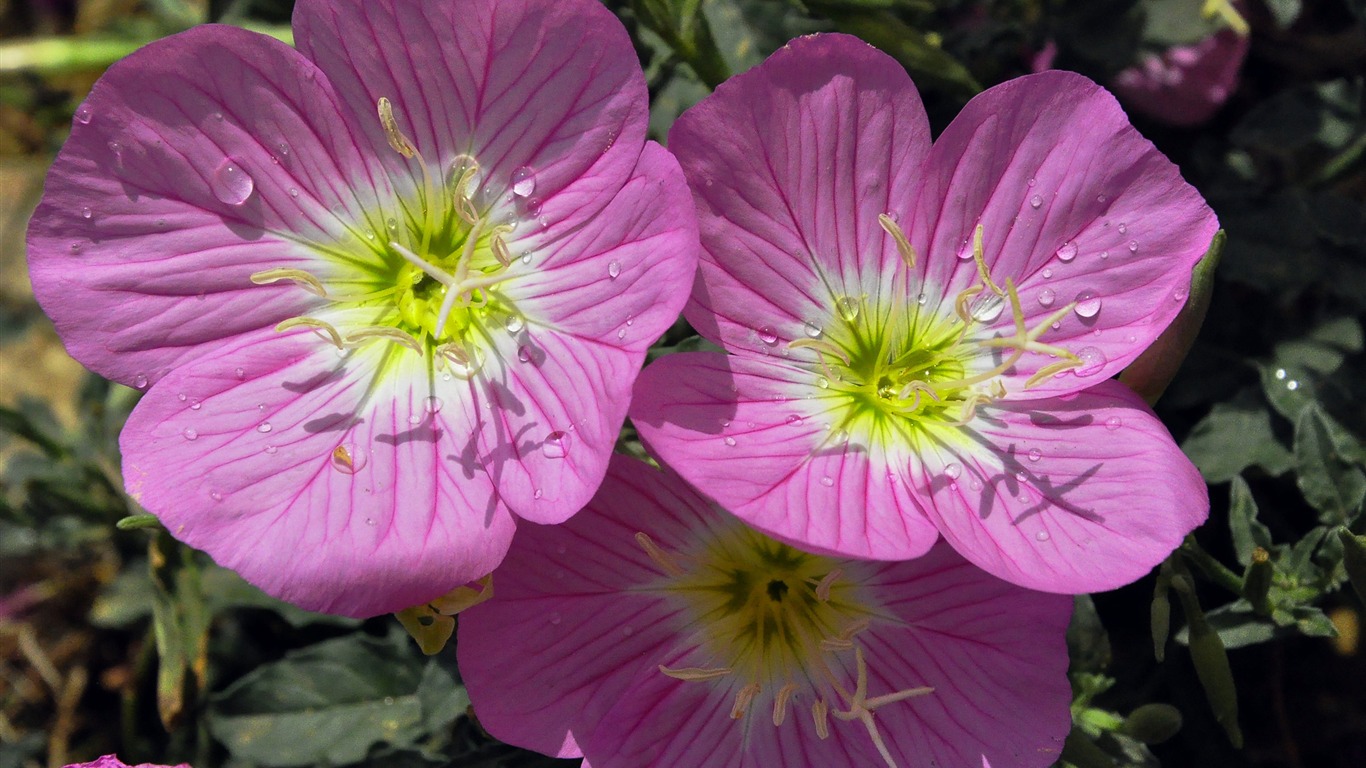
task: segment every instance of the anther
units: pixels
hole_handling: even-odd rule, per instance
[[[483,365],[483,358],[474,349],[467,349],[458,342],[449,342],[438,346],[434,350],[435,354],[447,362],[453,364],[459,368],[451,371],[455,376],[464,380],[471,378]]]
[[[812,715],[817,735],[819,739],[824,740],[829,737],[829,724],[828,720],[829,710],[828,704],[822,699],[818,699],[812,706]]]
[[[750,683],[740,689],[737,693],[730,715],[731,719],[739,719],[743,717],[753,699],[761,690],[760,686],[756,683]]]
[[[910,268],[914,268],[916,263],[916,253],[898,224],[888,214],[879,214],[878,219],[880,225],[893,239],[904,263]]]
[[[869,619],[859,619],[848,625],[837,636],[822,638],[820,645],[821,649],[830,652],[848,650],[855,647],[853,641],[856,635],[868,629],[872,625]]]
[[[382,96],[378,101],[378,115],[388,142],[393,149],[405,158],[413,158],[417,153],[411,141],[401,131],[393,114],[392,105],[389,99]]]
[[[327,336],[332,343],[339,349],[344,349],[343,340],[335,327],[324,321],[302,316],[285,320],[275,326],[276,332],[282,332],[297,327],[308,327],[320,331]]]
[[[350,472],[355,469],[353,459],[349,451],[345,445],[338,445],[333,451],[331,455],[332,460]]]
[[[656,545],[648,534],[641,532],[637,532],[634,538],[651,559],[665,572],[669,575],[677,577],[685,575],[685,570],[680,566],[672,554],[663,550]]]
[[[973,241],[973,257],[978,269],[982,284],[999,296],[1005,296],[1004,292],[992,281],[984,257],[983,240],[984,230],[983,225],[978,224],[974,232]]]
[[[327,294],[324,286],[316,277],[302,270],[287,268],[275,268],[253,273],[249,278],[252,283],[259,285],[271,284],[283,280],[290,280],[318,296],[325,297]]]
[[[775,727],[780,726],[785,720],[788,702],[797,691],[799,687],[794,683],[788,683],[781,688],[775,696],[773,708],[772,722]]]
[[[660,672],[669,677],[688,682],[712,680],[728,676],[733,673],[730,668],[700,668],[694,667],[673,669],[659,664],[658,668]]]
[[[347,334],[343,339],[344,346],[349,347],[359,346],[365,342],[376,339],[391,341],[421,354],[422,347],[419,341],[406,332],[398,328],[382,326],[370,326],[354,330]]]
[[[842,574],[841,569],[833,569],[824,576],[815,586],[814,593],[819,602],[828,603],[830,599],[830,592],[834,583]]]

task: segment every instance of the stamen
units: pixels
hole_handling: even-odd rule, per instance
[[[421,354],[422,347],[419,341],[406,332],[398,328],[383,326],[369,326],[351,331],[343,340],[344,346],[355,347],[367,341],[374,339],[381,339],[394,342]]]
[[[261,285],[271,284],[283,280],[290,280],[318,296],[323,297],[327,295],[324,285],[314,276],[302,270],[290,268],[275,268],[253,273],[249,278],[254,284]]]
[[[815,586],[814,593],[818,600],[824,603],[830,602],[830,591],[834,583],[842,574],[841,569],[833,569],[824,576]]]
[[[428,604],[441,615],[452,616],[462,611],[491,599],[494,595],[493,577],[491,573],[477,580],[458,587],[445,595],[437,598]]]
[[[637,532],[634,537],[638,543],[658,566],[669,575],[676,577],[683,576],[686,572],[676,561],[673,555],[659,548],[653,541],[650,536],[643,532]]]
[[[339,349],[344,349],[343,340],[335,327],[324,321],[302,316],[285,320],[275,326],[276,332],[282,332],[297,327],[307,327],[321,331],[328,336],[330,341]]]
[[[392,105],[389,99],[382,96],[378,101],[378,114],[389,145],[397,152],[405,158],[412,158],[418,153],[411,141],[400,130],[393,114]]]
[[[929,694],[934,692],[935,688],[931,686],[923,686],[909,689],[905,689],[866,700],[864,704],[867,709],[873,710],[884,705],[907,699]]]
[[[345,445],[338,445],[334,450],[331,455],[333,461],[349,471],[354,471],[354,461],[349,451]]]
[[[812,713],[817,735],[819,739],[824,740],[829,737],[829,725],[828,721],[829,707],[827,703],[822,699],[818,699],[812,706]]]
[[[916,253],[898,224],[888,214],[879,214],[878,219],[880,225],[895,241],[898,251],[908,268],[914,268],[916,263]]]
[[[700,668],[694,667],[673,669],[659,664],[659,671],[669,677],[687,682],[702,681],[716,679],[730,675],[733,671],[729,668]]]
[[[451,370],[452,374],[463,380],[468,380],[482,367],[484,360],[473,348],[467,350],[460,342],[452,341],[435,347],[434,353],[443,359],[460,368]]]
[[[836,636],[823,638],[820,644],[821,649],[828,652],[844,651],[854,648],[853,640],[856,635],[868,629],[872,625],[869,619],[860,619],[847,626]]]
[[[788,683],[781,688],[777,693],[774,700],[772,722],[775,727],[781,726],[785,720],[788,702],[793,695],[797,692],[798,686],[794,683]]]
[[[760,686],[756,683],[750,683],[740,689],[737,693],[730,715],[731,719],[739,719],[743,717],[753,699],[761,690]]]
[[[856,687],[852,696],[846,696],[849,708],[845,711],[837,711],[833,713],[837,718],[847,721],[858,720],[862,722],[875,746],[889,768],[896,768],[897,765],[878,730],[874,718],[874,712],[880,706],[933,692],[933,687],[921,687],[903,690],[870,699],[867,698],[867,664],[861,648],[856,648]]]
[[[983,237],[984,230],[983,225],[978,224],[974,232],[973,241],[973,257],[978,269],[982,284],[999,296],[1005,296],[1004,292],[992,281],[984,258]]]

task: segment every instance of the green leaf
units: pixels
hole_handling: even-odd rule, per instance
[[[1196,43],[1218,32],[1224,27],[1218,16],[1207,18],[1202,11],[1204,3],[1197,0],[1145,0],[1146,22],[1143,32],[1144,41],[1152,46],[1161,48]]]
[[[1298,467],[1297,483],[1305,499],[1320,512],[1320,520],[1325,523],[1349,524],[1360,511],[1366,496],[1366,473],[1353,463],[1362,453],[1361,447],[1354,437],[1322,411],[1316,403],[1302,410],[1295,429],[1294,452]]]
[[[1197,424],[1180,447],[1200,470],[1207,482],[1214,484],[1230,481],[1249,467],[1258,466],[1274,477],[1282,474],[1294,465],[1291,452],[1277,440],[1273,432],[1270,415],[1264,406],[1247,397],[1240,397],[1233,401],[1217,403],[1206,417]]]
[[[1302,367],[1293,365],[1258,365],[1263,390],[1268,400],[1279,414],[1293,421],[1298,419],[1301,411],[1306,407],[1315,402],[1315,388],[1307,370]]]
[[[1256,548],[1271,549],[1273,545],[1270,530],[1257,519],[1258,509],[1249,487],[1241,477],[1234,477],[1230,489],[1230,504],[1229,523],[1235,552],[1240,564],[1246,566],[1251,563],[1252,555]]]
[[[148,552],[153,595],[152,612],[154,636],[158,653],[157,706],[162,722],[168,731],[175,730],[206,684],[208,630],[212,616],[205,603],[195,551],[175,541],[163,530],[151,539]]]
[[[1241,599],[1214,609],[1205,614],[1208,626],[1216,632],[1225,648],[1234,649],[1262,643],[1278,638],[1296,634],[1293,629],[1282,627],[1268,617],[1258,615],[1246,600]],[[1183,645],[1190,645],[1190,626],[1186,625],[1174,635],[1174,640]]]
[[[412,747],[447,727],[468,702],[449,673],[441,669],[436,659],[425,665],[399,636],[384,640],[350,634],[291,653],[281,661],[261,666],[212,698],[208,722],[211,733],[225,745],[235,758],[264,766],[343,765],[362,763],[374,745],[385,744],[400,748]]]
[[[1359,322],[1353,318],[1340,318],[1318,326],[1305,337],[1277,344],[1275,348],[1275,359],[1278,365],[1306,369],[1324,375],[1330,374],[1338,370],[1348,354],[1362,351],[1363,335]]]

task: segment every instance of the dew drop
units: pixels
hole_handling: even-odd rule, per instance
[[[928,296],[925,292],[920,292],[917,297],[917,304],[920,306],[925,306],[928,300]]]
[[[191,399],[189,405],[189,409],[192,410],[197,411],[201,409],[202,405],[201,401],[197,399]]]
[[[1109,252],[1104,250],[1100,252],[1099,257],[1102,260],[1107,260],[1109,256]]]
[[[1136,253],[1139,248],[1139,244],[1137,240],[1130,240],[1128,244],[1128,250],[1132,253]]]
[[[728,436],[725,437],[723,442],[728,446],[733,447],[737,444],[736,441],[733,437]]]
[[[516,169],[512,175],[512,190],[515,195],[524,198],[528,197],[534,192],[536,184],[534,172],[528,167],[523,166]]]
[[[431,414],[439,413],[445,405],[440,397],[432,396],[425,399],[424,404],[424,409],[426,413]]]
[[[1037,541],[1044,542],[1049,540],[1050,536],[1048,532],[1042,530],[1035,533],[1035,537]]]
[[[543,490],[539,488],[534,489],[533,498],[536,499],[541,499],[543,495]],[[557,578],[562,578],[562,574],[557,574]]]
[[[613,260],[608,264],[607,272],[610,279],[614,280],[621,274],[621,265],[619,261]]]
[[[1034,177],[1030,177],[1027,181],[1027,186],[1032,188],[1036,185],[1037,181]]]
[[[559,613],[552,612],[549,616],[549,623],[552,625],[559,625],[561,622],[561,617]]]
[[[282,141],[276,145],[277,155],[281,158],[288,157],[290,153],[290,147],[286,142]]]
[[[1111,416],[1104,423],[1107,430],[1113,431],[1119,429],[1122,424],[1121,418],[1117,416]]]
[[[542,454],[549,458],[562,458],[566,456],[570,447],[571,439],[569,435],[562,431],[553,431],[547,435],[542,445]]]
[[[1042,451],[1036,448],[1029,450],[1028,457],[1031,462],[1035,462],[1039,461],[1042,457]]]
[[[344,474],[354,475],[368,463],[368,455],[353,444],[340,444],[329,454],[329,462],[334,469]]]
[[[121,153],[123,148],[120,142],[116,141],[110,141],[107,145],[111,152],[115,155],[116,159],[121,160]]]
[[[991,294],[978,305],[972,312],[972,318],[978,322],[987,323],[992,322],[1001,316],[1005,303],[1001,297],[994,294]]]
[[[1178,302],[1183,302],[1187,298],[1188,290],[1185,286],[1180,286],[1172,294],[1173,301]]]
[[[134,386],[138,389],[145,389],[148,385],[148,377],[142,374],[137,374],[134,379]]]
[[[197,439],[198,435],[197,430],[191,427],[183,428],[181,435],[187,440],[193,441]]]
[[[832,478],[825,476],[820,479],[820,484],[823,486],[828,488],[833,486],[834,482]]]
[[[84,207],[81,212],[81,217],[88,220],[92,218],[93,214],[92,210],[88,207]]]
[[[239,380],[245,380],[245,372],[243,368],[239,367],[234,370],[235,377]]]
[[[209,494],[210,498],[217,502],[222,500],[223,496],[220,491],[215,490],[211,490]]]
[[[299,191],[297,188],[291,187],[289,191],[290,196],[296,198],[299,196]]]
[[[1041,306],[1046,308],[1052,306],[1056,299],[1056,294],[1054,290],[1050,288],[1045,288],[1038,295],[1038,302]]]
[[[828,389],[830,385],[829,381],[825,376],[821,376],[816,379],[816,383],[819,388],[824,389]]]
[[[184,393],[178,393],[177,395],[177,399],[181,402],[185,402],[188,398],[187,397]]]
[[[1286,389],[1290,391],[1294,391],[1298,389],[1300,385],[1298,381],[1291,379],[1286,384]]]
[[[530,349],[525,345],[518,346],[517,354],[518,360],[524,363],[530,362],[532,358]]]
[[[622,340],[626,337],[627,333],[625,328],[618,329],[617,336],[618,340]]]
[[[1057,258],[1064,263],[1072,261],[1078,254],[1078,246],[1073,242],[1069,241],[1060,247],[1056,253]]]
[[[983,488],[981,481],[974,477],[970,481],[969,486],[971,490],[975,491],[979,491]]]
[[[224,160],[214,172],[211,181],[211,188],[214,195],[223,203],[234,206],[244,204],[254,191],[254,180],[242,169],[230,160]]]
[[[778,341],[778,337],[774,330],[768,326],[763,326],[758,331],[758,336],[762,342],[769,345],[775,345]]]
[[[1043,198],[1039,195],[1035,194],[1030,198],[1029,203],[1032,208],[1037,209],[1041,207],[1043,203]]]
[[[846,296],[836,300],[836,308],[841,317],[847,322],[851,323],[858,318],[860,309],[858,299]]]
[[[1122,235],[1127,233],[1127,224],[1123,222],[1120,222],[1117,228],[1118,232]]]
[[[815,339],[821,337],[823,333],[823,330],[820,325],[812,321],[808,321],[804,323],[804,333],[809,338]]]
[[[74,118],[76,122],[83,125],[88,124],[91,122],[93,115],[92,109],[88,106],[83,104],[75,111]]]
[[[528,265],[532,262],[533,256],[533,252],[528,251],[521,256],[521,261],[524,265]]]
[[[505,330],[510,334],[516,334],[523,330],[525,323],[522,317],[516,314],[510,314],[505,321]]]
[[[952,479],[958,479],[961,475],[962,469],[960,465],[956,463],[949,463],[944,470],[945,475]]]
[[[257,431],[261,433],[268,433],[272,431],[273,427],[269,422],[263,422],[257,427]]]
[[[1080,362],[1080,366],[1074,369],[1074,374],[1078,376],[1088,376],[1093,375],[1103,369],[1107,361],[1106,356],[1099,348],[1092,346],[1086,346],[1076,352]]]
[[[81,249],[81,243],[71,243],[70,249],[72,253],[78,253]]]
[[[1095,317],[1101,309],[1102,301],[1093,291],[1086,290],[1078,293],[1075,299],[1076,303],[1074,310],[1076,314],[1080,317],[1089,319]]]
[[[1274,373],[1275,378],[1279,380],[1284,380],[1288,375],[1286,369],[1277,369]]]
[[[1044,268],[1041,273],[1044,279],[1050,279],[1053,275],[1051,268]]]
[[[797,414],[790,414],[785,418],[785,423],[789,425],[798,426],[802,424],[803,420],[801,416]]]

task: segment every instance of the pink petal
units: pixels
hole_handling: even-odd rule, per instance
[[[827,316],[838,297],[866,294],[878,296],[889,290],[900,257],[876,218],[885,212],[905,218],[930,140],[925,110],[905,71],[894,60],[854,37],[834,33],[795,39],[758,67],[723,83],[714,94],[681,116],[670,133],[670,149],[678,156],[695,194],[705,251],[696,288],[685,316],[703,335],[732,349],[756,349],[755,331],[768,328],[783,341],[801,337],[804,321]]]
[[[202,355],[210,348],[306,311],[309,295],[286,285],[265,289],[249,282],[249,274],[273,267],[306,268],[324,277],[328,268],[313,251],[346,237],[343,221],[363,221],[389,193],[384,178],[372,174],[337,120],[338,105],[326,81],[311,63],[277,40],[231,27],[205,26],[151,44],[111,67],[78,111],[73,130],[48,176],[46,193],[30,225],[28,255],[36,297],[53,320],[73,356],[103,376],[143,388],[173,367]]]
[[[460,154],[474,155],[481,167],[481,184],[489,202],[511,195],[515,181],[532,179],[531,190],[521,198],[552,226],[571,226],[598,213],[629,177],[645,137],[647,92],[637,57],[621,23],[599,3],[588,0],[530,0],[514,3],[485,0],[445,3],[394,0],[304,0],[295,5],[294,28],[298,49],[325,70],[349,108],[343,118],[398,175],[408,174],[409,162],[390,150],[375,113],[379,97],[390,98],[400,129],[410,136],[434,173],[444,173]]]
[[[1046,380],[1027,392],[1013,386],[1012,397],[1044,397],[1081,389],[1117,373],[1159,335],[1183,306],[1192,267],[1205,252],[1218,226],[1214,215],[1195,190],[1182,180],[1176,167],[1131,127],[1112,95],[1077,74],[1050,71],[1009,81],[975,97],[939,138],[931,151],[907,235],[923,259],[925,281],[944,302],[940,312],[948,312],[955,295],[978,280],[974,260],[957,258],[969,251],[974,229],[980,223],[984,229],[984,254],[994,280],[1003,287],[1008,277],[1017,285],[1028,325],[1032,327],[1074,300],[1080,305],[1042,338],[1045,343],[1064,345],[1088,360],[1089,376],[1066,375]],[[1027,354],[1014,369],[1021,381],[1055,360],[1039,354]],[[1007,309],[980,337],[1012,332],[1011,313]]]
[[[591,343],[632,352],[638,368],[646,349],[673,324],[688,297],[699,251],[696,220],[691,214],[692,202],[676,160],[660,146],[649,141],[629,182],[618,192],[608,211],[559,239],[543,243],[531,238],[527,274],[508,285],[507,294],[532,324],[540,324]]]
[[[1160,54],[1148,54],[1148,61],[1154,67],[1130,66],[1116,75],[1113,82],[1115,93],[1130,107],[1163,122],[1178,126],[1194,126],[1209,120],[1227,100],[1237,86],[1240,71],[1250,46],[1250,38],[1229,29],[1225,29],[1192,45],[1174,47]]]
[[[515,527],[478,460],[473,434],[479,421],[468,382],[429,380],[422,360],[400,348],[376,342],[342,359],[309,331],[278,336],[269,332],[245,338],[172,371],[149,391],[134,410],[121,437],[126,487],[177,536],[271,594],[309,609],[362,617],[395,611],[430,600],[493,570],[505,552]]]
[[[1106,591],[1138,579],[1164,558],[1208,515],[1207,489],[1200,476],[1142,400],[1118,383],[1107,381],[1071,397],[1005,404],[981,411],[968,432],[977,445],[968,449],[926,442],[921,466],[911,468],[916,489],[934,499],[927,512],[947,541],[964,556],[988,572],[1022,586],[1051,592],[1076,593]]]
[[[900,481],[900,470],[910,458],[909,446],[888,440],[869,446],[863,436],[846,434],[807,371],[781,362],[709,353],[684,353],[665,356],[645,368],[637,382],[631,415],[642,439],[655,455],[720,504],[762,532],[816,552],[898,561],[922,555],[938,537],[908,487]]]

